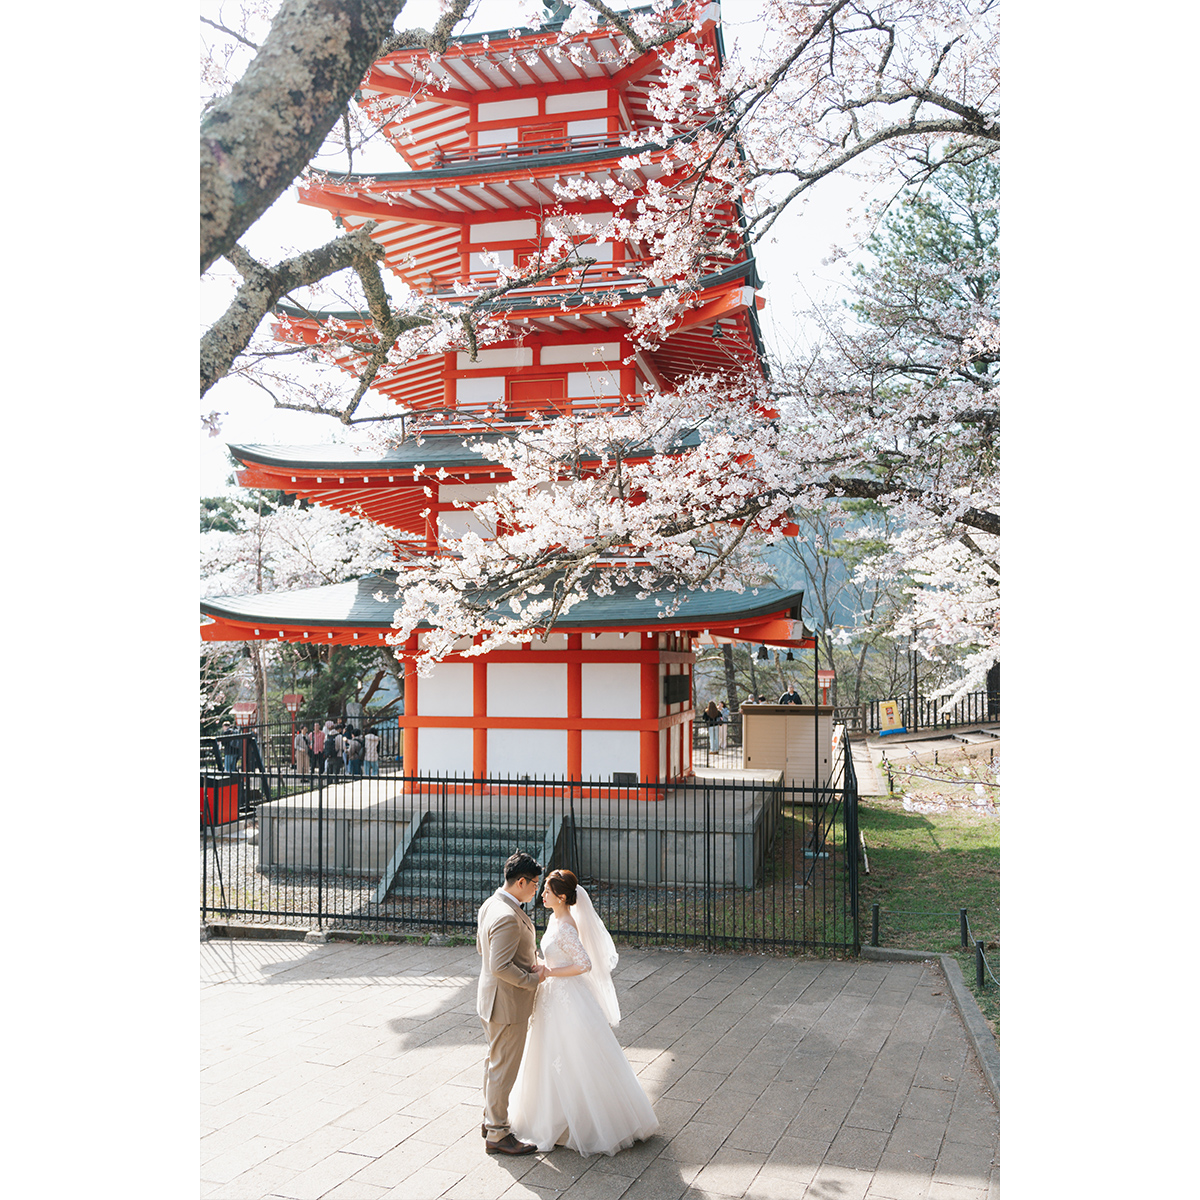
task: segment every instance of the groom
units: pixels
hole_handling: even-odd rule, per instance
[[[488,1154],[524,1155],[535,1151],[537,1146],[516,1140],[508,1125],[508,1102],[524,1050],[528,1020],[533,1008],[536,988],[544,977],[544,967],[537,962],[534,923],[521,907],[535,897],[543,868],[528,854],[517,850],[504,864],[505,883],[479,909],[477,928],[477,948],[483,959],[477,994],[477,1012],[483,1024],[488,1046],[485,1064],[483,1133]]]

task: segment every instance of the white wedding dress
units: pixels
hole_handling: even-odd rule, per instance
[[[522,1141],[534,1143],[543,1152],[562,1144],[584,1156],[599,1153],[610,1155],[657,1132],[659,1125],[651,1104],[610,1028],[620,1017],[609,973],[617,958],[611,941],[581,888],[577,891],[590,919],[580,923],[597,957],[609,961],[593,962],[575,928],[551,916],[540,946],[547,966],[588,965],[594,969],[581,975],[548,978],[538,987],[521,1066],[510,1097],[509,1116],[512,1132]]]

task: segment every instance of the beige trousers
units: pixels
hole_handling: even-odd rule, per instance
[[[519,1070],[527,1033],[527,1022],[502,1024],[481,1019],[487,1041],[487,1053],[484,1070],[484,1122],[487,1127],[489,1141],[500,1140],[510,1132],[508,1112],[509,1096]]]

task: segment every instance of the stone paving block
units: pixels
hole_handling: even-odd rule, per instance
[[[339,1152],[356,1135],[351,1131],[330,1124],[326,1124],[306,1131],[294,1139],[291,1144],[274,1155],[270,1162],[298,1172],[305,1171],[314,1166],[324,1158]]]
[[[699,1168],[690,1169],[670,1160],[660,1157],[635,1178],[626,1180],[627,1188],[621,1195],[621,1200],[679,1200],[688,1189],[688,1182],[699,1172]],[[595,1173],[591,1172],[580,1183],[586,1182]]]
[[[380,1089],[337,1117],[334,1123],[349,1130],[364,1132],[397,1115],[400,1107],[389,1093]]]
[[[472,1130],[477,1131],[480,1126],[482,1103],[465,1103],[440,1115],[435,1119],[426,1121],[412,1134],[415,1138],[444,1147],[452,1145]]]
[[[546,1188],[541,1188],[528,1185],[522,1179],[510,1185],[504,1192],[498,1194],[498,1200],[557,1200],[557,1195],[553,1190]],[[409,1200],[398,1189],[394,1200]]]
[[[678,1165],[685,1182],[690,1184],[691,1180],[723,1144],[726,1134],[720,1127],[709,1125],[696,1120],[690,1123],[664,1147],[660,1156]]]
[[[876,1093],[865,1084],[846,1118],[846,1124],[855,1127],[890,1132],[895,1125],[906,1095],[904,1091]]]
[[[913,1086],[909,1091],[900,1115],[917,1119],[947,1123],[950,1115],[953,1103],[953,1093],[927,1088]]]
[[[873,1172],[879,1162],[888,1141],[888,1133],[843,1125],[835,1137],[824,1158],[824,1162]]]
[[[932,1164],[914,1159],[910,1161],[903,1156],[885,1153],[874,1173],[871,1186],[868,1190],[865,1200],[924,1200],[928,1197],[932,1176]]]
[[[850,1097],[834,1102],[827,1096],[822,1096],[813,1090],[805,1100],[785,1132],[786,1136],[799,1137],[824,1137],[830,1142],[844,1123],[854,1100]]]
[[[324,1156],[307,1169],[299,1172],[284,1183],[276,1186],[275,1193],[290,1200],[318,1200],[335,1187],[343,1184],[359,1171],[365,1163],[361,1156],[336,1152]]]
[[[437,1155],[440,1148],[429,1143],[417,1142],[410,1138],[362,1167],[354,1178],[390,1189],[405,1180]]]
[[[724,1074],[696,1068],[691,1068],[662,1094],[667,1098],[689,1101],[706,1101],[725,1080]]]
[[[464,1173],[433,1168],[426,1165],[409,1176],[399,1185],[384,1194],[386,1200],[437,1200],[462,1179]]]
[[[345,1106],[331,1105],[319,1100],[313,1100],[310,1093],[294,1092],[264,1107],[264,1114],[278,1119],[287,1130],[293,1143],[305,1141],[319,1135],[328,1137],[331,1143],[339,1138],[338,1147],[352,1139],[356,1131],[335,1125],[336,1120],[346,1112]]]
[[[728,1148],[758,1152],[760,1157],[770,1152],[791,1122],[791,1115],[750,1112],[737,1125],[724,1144]]]
[[[419,1118],[398,1114],[393,1114],[362,1132],[344,1145],[343,1150],[348,1153],[352,1153],[371,1158],[377,1158],[398,1146],[423,1125]]]
[[[273,1138],[267,1138],[260,1135],[251,1135],[239,1144],[231,1147],[212,1158],[202,1162],[200,1174],[202,1180],[214,1183],[227,1183],[255,1167],[273,1158],[280,1152],[288,1148],[289,1143]],[[285,1163],[275,1163],[276,1167],[287,1167]],[[296,1169],[289,1167],[289,1174]]]
[[[765,1165],[789,1172],[806,1182],[810,1180],[820,1166],[833,1138],[803,1138],[784,1135],[776,1144],[767,1158]]]
[[[277,1188],[284,1186],[295,1173],[285,1168],[261,1164],[224,1183],[202,1185],[201,1194],[207,1200],[262,1200],[273,1195],[278,1195]]]
[[[696,1115],[701,1105],[697,1102],[660,1098],[653,1100],[653,1107],[660,1124],[659,1135],[667,1140],[683,1129]]]
[[[750,1106],[750,1111],[757,1113],[769,1113],[794,1118],[813,1089],[790,1082],[773,1081],[763,1089]]]
[[[479,1090],[458,1086],[444,1085],[425,1092],[418,1098],[403,1107],[402,1112],[432,1120],[462,1104],[475,1104],[479,1107],[480,1097]]]
[[[994,1144],[998,1134],[998,1119],[994,1108],[989,1101],[959,1105],[962,1089],[952,1111],[946,1129],[947,1140],[958,1142],[990,1146]]]
[[[872,1181],[873,1172],[844,1167],[831,1164],[822,1164],[804,1193],[805,1200],[865,1200],[866,1192]]]
[[[806,1176],[795,1169],[767,1164],[762,1167],[745,1193],[746,1200],[798,1200],[806,1194],[811,1175]]]
[[[620,1174],[633,1179],[656,1161],[669,1144],[668,1140],[659,1133],[612,1156],[594,1155],[583,1161],[588,1164],[588,1171]],[[555,1154],[573,1152],[556,1150]]]
[[[986,1190],[989,1185],[994,1155],[990,1148],[964,1143],[944,1142],[940,1151],[933,1177],[935,1182]]]
[[[201,1108],[204,1124],[222,1127],[243,1116],[253,1113],[259,1113],[266,1104],[278,1098],[278,1093],[266,1082],[230,1098],[213,1099],[204,1093]]]
[[[761,1154],[723,1147],[710,1160],[691,1183],[693,1189],[722,1196],[741,1197],[751,1185],[762,1166]]]
[[[905,1154],[916,1155],[932,1163],[936,1161],[944,1140],[946,1126],[940,1122],[915,1119],[901,1116],[897,1120],[892,1130],[887,1149],[892,1154]]]
[[[590,1170],[560,1193],[561,1200],[617,1200],[627,1194],[635,1179],[615,1173],[606,1173]]]
[[[207,1162],[257,1136],[285,1140],[279,1138],[279,1123],[257,1111],[244,1114],[202,1137],[199,1144],[201,1162]]]
[[[928,1193],[928,1200],[987,1200],[987,1190],[953,1184],[934,1182],[930,1186]]]
[[[484,1197],[499,1196],[536,1165],[537,1155],[508,1158],[488,1155],[480,1149],[477,1161],[464,1157],[462,1165],[470,1167],[469,1171],[444,1193],[444,1200],[480,1200]]]
[[[206,1087],[225,1081],[231,1081],[244,1074],[254,1078],[258,1077],[258,1068],[270,1055],[248,1051],[237,1053],[229,1052],[210,1062],[200,1071],[200,1083]]]
[[[916,1086],[945,1090],[955,1090],[962,1073],[967,1051],[965,1045],[956,1052],[925,1053],[922,1057],[913,1081]]]

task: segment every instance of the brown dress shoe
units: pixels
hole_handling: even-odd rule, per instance
[[[486,1152],[490,1154],[524,1155],[535,1152],[537,1148],[535,1144],[524,1143],[517,1140],[514,1135],[510,1133],[498,1141],[488,1141],[486,1145]]]

